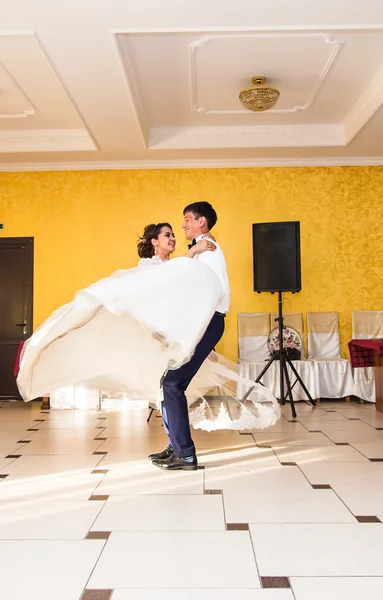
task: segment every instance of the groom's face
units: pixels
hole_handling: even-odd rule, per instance
[[[192,240],[197,237],[201,234],[201,218],[196,219],[192,212],[186,212],[184,216],[184,220],[182,226],[185,232],[185,236],[187,240]]]

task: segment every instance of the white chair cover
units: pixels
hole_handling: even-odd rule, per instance
[[[353,339],[370,339],[383,337],[383,311],[357,311],[352,313],[352,335]],[[375,372],[374,367],[362,367],[353,369],[354,387],[353,394],[363,400],[376,403],[375,388]]]
[[[269,357],[269,352],[267,344],[268,336],[270,332],[270,326],[269,313],[238,313],[238,329],[239,351],[239,359],[247,361],[266,361]]]
[[[308,339],[308,352],[309,360],[313,361],[315,372],[315,377],[317,382],[320,398],[341,398],[353,394],[354,384],[351,367],[349,361],[340,357],[339,320],[337,312],[308,312],[307,317]]]

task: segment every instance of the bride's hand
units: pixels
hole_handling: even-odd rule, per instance
[[[203,238],[194,245],[191,250],[193,251],[194,255],[201,254],[206,251],[214,251],[216,250],[216,246],[210,239],[204,238]]]
[[[212,236],[210,232],[209,232],[205,234],[204,234],[202,239],[208,239],[214,242],[217,240]]]

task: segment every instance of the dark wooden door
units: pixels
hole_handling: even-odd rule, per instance
[[[18,349],[20,342],[27,339],[32,334],[33,310],[33,238],[0,238],[0,398],[16,398],[20,397],[13,372]]]

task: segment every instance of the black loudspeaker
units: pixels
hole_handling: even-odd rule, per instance
[[[278,222],[253,224],[253,258],[254,280],[254,291],[261,292],[270,292],[285,291],[296,292],[301,290],[300,240],[300,221]]]

